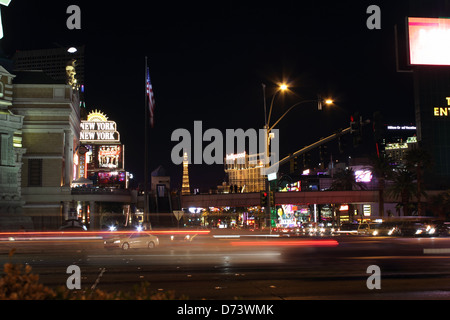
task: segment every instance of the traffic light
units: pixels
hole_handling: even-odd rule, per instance
[[[268,205],[268,193],[265,191],[261,191],[260,194],[260,206],[263,207],[267,207]]]
[[[274,208],[275,206],[275,193],[274,191],[270,191],[270,207]]]
[[[360,134],[361,127],[360,116],[358,112],[351,115],[350,120],[350,133],[353,134]]]

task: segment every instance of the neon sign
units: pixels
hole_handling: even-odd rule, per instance
[[[435,107],[433,109],[433,115],[436,117],[446,117],[450,116],[450,107]],[[447,103],[448,106],[450,106],[450,97],[446,97]]]
[[[108,121],[107,117],[101,112],[96,111],[90,113],[87,118],[87,121],[81,121],[80,127],[81,125],[80,140],[82,142],[120,142],[120,136],[116,129],[116,122],[112,121]]]
[[[239,153],[235,154],[227,154],[226,157],[226,161],[233,161],[237,159],[241,159],[245,158],[246,154],[245,150],[244,152]]]

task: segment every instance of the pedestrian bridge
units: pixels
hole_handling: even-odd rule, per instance
[[[374,190],[370,191],[317,191],[295,192],[275,192],[275,205],[289,204],[293,204],[297,205],[342,203],[365,204],[378,202],[378,191]],[[218,194],[182,195],[181,202],[183,208],[194,207],[219,207],[224,206],[235,207],[260,206],[260,192],[254,193],[242,193]],[[397,202],[397,200],[385,196],[385,202]]]

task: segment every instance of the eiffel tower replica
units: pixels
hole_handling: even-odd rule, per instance
[[[188,165],[188,157],[187,153],[184,153],[183,162],[183,169],[182,188],[182,195],[187,195],[191,193],[190,190],[189,180]]]

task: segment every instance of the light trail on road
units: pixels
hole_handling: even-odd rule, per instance
[[[211,232],[208,230],[158,230],[146,231],[129,230],[125,231],[53,231],[31,232],[26,232],[22,231],[16,232],[0,232],[0,241],[12,242],[13,241],[33,241],[44,240],[53,241],[66,240],[70,241],[75,240],[100,240],[106,237],[111,237],[129,235],[135,233],[146,233],[156,235],[206,235]]]
[[[339,243],[335,240],[292,240],[286,241],[268,240],[262,241],[232,241],[229,243],[233,246],[249,246],[254,247],[259,246],[259,247],[281,246],[310,247],[333,247],[338,246]]]

